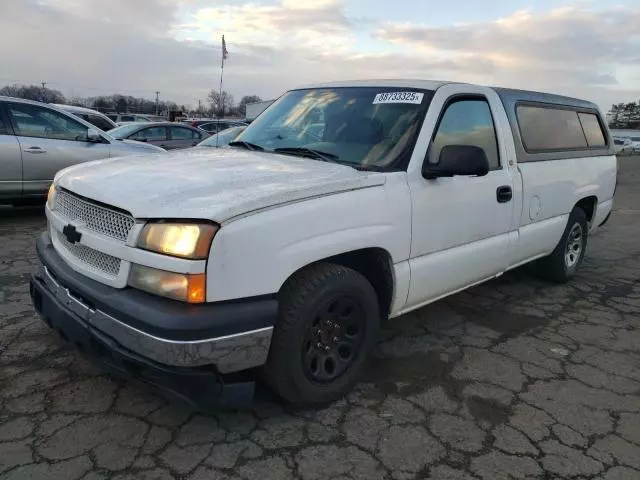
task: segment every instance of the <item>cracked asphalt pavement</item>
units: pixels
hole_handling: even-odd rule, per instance
[[[347,398],[319,411],[294,411],[261,392],[252,411],[202,415],[156,397],[144,389],[110,377],[67,346],[38,319],[30,305],[27,280],[36,263],[35,238],[46,224],[41,209],[0,210],[0,478],[7,479],[123,480],[208,479],[223,480],[420,479],[595,478],[609,480],[640,480],[640,157],[626,157],[619,160],[619,184],[614,214],[608,224],[590,238],[586,260],[577,278],[567,286],[540,282],[524,268],[395,320],[384,327],[376,354],[361,382]]]

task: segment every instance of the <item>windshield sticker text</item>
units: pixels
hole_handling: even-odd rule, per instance
[[[389,92],[387,93],[378,93],[373,100],[373,104],[397,103],[421,104],[423,99],[424,94],[417,92]]]

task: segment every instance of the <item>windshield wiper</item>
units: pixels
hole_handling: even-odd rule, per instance
[[[326,162],[335,163],[340,163],[337,155],[330,153],[304,147],[284,147],[274,149],[274,152],[278,153],[301,156],[321,160]]]
[[[389,168],[377,165],[367,164],[352,164],[353,168],[360,171],[386,172],[392,171],[396,171],[398,170],[389,169]]]
[[[264,149],[262,146],[248,142],[244,141],[233,141],[228,144],[228,145],[234,147],[241,147],[251,151],[263,151]]]

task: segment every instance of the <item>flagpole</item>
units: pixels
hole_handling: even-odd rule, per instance
[[[224,115],[224,100],[222,95],[223,91],[223,75],[224,71],[225,51],[225,45],[224,34],[222,37],[222,52],[221,72],[220,77],[219,98],[220,102],[222,111],[222,118]],[[218,147],[219,137],[218,132],[219,134],[219,122],[216,125],[216,147]]]

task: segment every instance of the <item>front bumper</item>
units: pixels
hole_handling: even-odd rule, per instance
[[[77,273],[64,263],[53,248],[49,235],[45,233],[38,239],[37,250],[42,264],[30,280],[30,292],[34,306],[46,323],[72,344],[99,361],[112,372],[142,381],[171,396],[179,398],[199,407],[210,404],[221,405],[247,404],[244,397],[253,395],[253,382],[233,384],[226,381],[231,373],[243,371],[265,364],[277,311],[277,301],[272,298],[218,304],[190,305],[157,297],[131,289],[118,290],[93,281]]]

